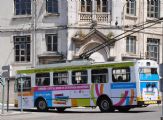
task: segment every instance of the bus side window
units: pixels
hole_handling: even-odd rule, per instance
[[[53,84],[56,85],[67,85],[68,83],[68,72],[61,72],[59,73],[53,73]]]
[[[113,69],[112,70],[112,81],[115,82],[129,82],[130,80],[130,68],[115,68]]]
[[[92,83],[107,83],[108,81],[108,70],[106,69],[95,69],[97,70],[93,70],[91,71],[92,79]]]
[[[49,86],[50,84],[50,73],[36,73],[36,86]]]
[[[86,84],[88,80],[88,78],[87,71],[73,71],[72,74],[72,84]]]

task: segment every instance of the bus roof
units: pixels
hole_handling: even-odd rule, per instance
[[[64,64],[60,65],[57,66],[52,64],[52,65],[49,66],[49,67],[45,65],[46,66],[36,67],[38,68],[33,68],[25,70],[19,70],[18,69],[17,74],[25,74],[40,73],[55,72],[64,72],[69,70],[74,71],[78,70],[81,71],[79,70],[94,69],[101,69],[110,67],[112,68],[116,68],[125,67],[134,66],[134,62],[128,61],[124,62],[124,61],[122,62],[116,62],[100,63],[94,63],[78,64],[70,64],[66,63],[64,66]]]

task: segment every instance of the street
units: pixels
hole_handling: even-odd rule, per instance
[[[45,119],[52,120],[160,120],[161,114],[161,110],[162,110],[161,106],[148,106],[150,107],[142,108],[137,108],[133,109],[126,113],[123,113],[116,111],[112,113],[101,113],[98,108],[94,109],[90,108],[77,108],[65,109],[67,110],[63,113],[58,113],[54,110],[51,110],[47,112],[37,112],[35,109],[31,110],[26,110],[22,113],[19,113],[19,111],[17,111],[17,114],[0,115],[0,120],[47,120]],[[10,112],[15,112],[14,108],[13,110],[10,110]]]

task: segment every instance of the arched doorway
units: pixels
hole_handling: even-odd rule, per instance
[[[89,58],[95,61],[96,62],[106,62],[108,57],[107,58],[107,53],[105,48],[103,49],[102,49],[93,53],[94,54],[91,54]],[[88,44],[84,49],[83,52],[84,52],[93,48],[97,46],[98,45],[100,44],[97,43],[92,43]]]

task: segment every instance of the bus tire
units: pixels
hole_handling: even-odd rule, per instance
[[[48,111],[48,109],[46,101],[43,99],[38,99],[36,102],[36,106],[38,111]]]
[[[60,107],[56,108],[57,110],[57,112],[64,112],[66,108],[64,107]]]
[[[110,99],[106,97],[101,97],[98,103],[98,105],[100,109],[101,112],[113,112],[114,110],[113,105],[112,107],[112,103]]]

